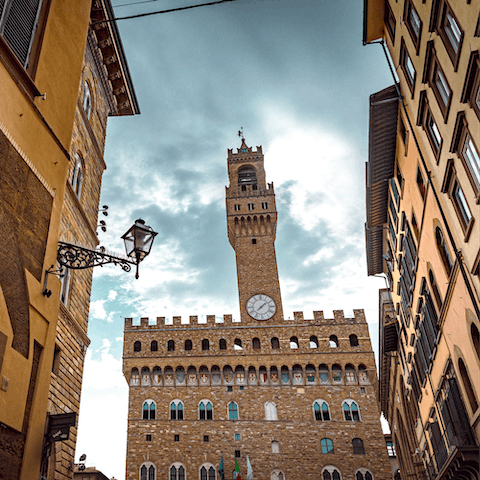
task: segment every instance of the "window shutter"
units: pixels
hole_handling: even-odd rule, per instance
[[[6,8],[6,16],[1,33],[24,67],[27,67],[28,58],[36,26],[41,0],[9,0],[0,0],[0,11]]]
[[[447,398],[448,401],[452,403],[454,407],[453,412],[455,419],[458,423],[464,445],[475,445],[475,442],[472,433],[469,420],[465,408],[457,382],[455,378],[449,378],[448,381],[450,389]]]

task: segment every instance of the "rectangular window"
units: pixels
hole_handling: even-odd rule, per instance
[[[426,185],[425,180],[422,174],[421,170],[419,166],[417,166],[417,170],[416,181],[418,187],[421,195],[424,200],[425,200],[426,194]]]
[[[388,0],[386,0],[385,3],[385,15],[384,19],[387,30],[391,38],[393,44],[394,44],[395,38],[396,20]]]
[[[454,13],[449,4],[446,0],[442,0],[437,3],[440,5],[439,15],[435,15],[438,21],[435,29],[441,38],[456,72],[457,69],[464,33]]]
[[[239,458],[241,457],[241,453],[240,450],[235,450],[235,458]]]
[[[402,38],[401,44],[400,55],[400,61],[401,67],[403,72],[408,86],[413,96],[415,84],[416,76],[416,71],[410,55],[407,50],[405,43]]]
[[[234,436],[235,441],[240,441],[241,439],[241,434],[239,433],[235,433]]]
[[[177,442],[179,441],[179,435],[174,435],[174,441]]]
[[[422,22],[411,0],[406,0],[405,4],[404,13],[404,21],[406,25],[416,49],[417,54],[418,53],[422,28]]]
[[[268,209],[268,203],[266,202],[262,202],[262,209],[266,209],[264,210]]]
[[[392,177],[390,180],[391,191],[397,207],[398,208],[400,200],[400,198],[397,186],[394,178]]]
[[[462,103],[467,103],[473,109],[480,121],[480,54],[478,50],[470,55],[468,66],[465,78],[465,82],[462,93],[461,100]]]
[[[404,146],[405,151],[405,155],[407,154],[408,146],[408,131],[406,127],[402,116],[400,114],[399,117],[399,134]]]
[[[204,442],[209,442],[209,436],[205,435],[204,436]]]
[[[232,392],[233,391],[233,387],[231,386],[227,386],[227,390],[228,392]]]
[[[235,204],[234,208],[236,212],[237,211],[240,211],[240,206],[239,204]]]
[[[422,91],[419,106],[419,111],[417,124],[422,126],[425,132],[438,163],[442,145],[442,137],[438,125],[433,116],[426,96],[426,91]]]
[[[254,210],[254,204],[252,203],[248,203],[248,209],[249,211]]]
[[[152,435],[146,435],[146,441],[151,441],[152,439]]]

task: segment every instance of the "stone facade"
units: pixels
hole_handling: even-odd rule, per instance
[[[123,371],[129,386],[129,401],[126,478],[130,480],[162,479],[181,480],[186,478],[221,479],[218,469],[223,455],[225,478],[230,478],[236,458],[244,479],[247,473],[247,455],[256,479],[349,479],[362,480],[391,478],[386,446],[379,419],[379,410],[376,398],[376,366],[363,310],[354,310],[354,318],[345,318],[342,310],[334,311],[334,318],[325,318],[322,311],[315,311],[312,319],[304,319],[304,312],[294,312],[294,320],[284,320],[283,316],[274,244],[277,214],[272,184],[266,188],[261,147],[255,152],[243,142],[236,155],[229,150],[228,162],[230,185],[227,189],[227,216],[229,239],[236,252],[241,318],[239,322],[232,321],[232,315],[206,315],[206,323],[199,323],[197,315],[185,320],[174,316],[171,323],[161,317],[154,319],[142,318],[137,325],[130,318],[125,321]],[[268,296],[275,302],[276,311],[265,314],[264,299]],[[261,298],[255,311],[246,305],[252,295]]]

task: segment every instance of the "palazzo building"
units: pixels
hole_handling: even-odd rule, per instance
[[[236,460],[245,479],[248,458],[256,480],[308,479],[339,480],[378,480],[392,477],[376,399],[377,379],[374,357],[363,310],[354,310],[354,318],[345,318],[342,310],[334,311],[333,318],[325,318],[322,311],[313,311],[313,318],[304,318],[303,312],[294,312],[294,320],[284,320],[274,243],[276,234],[277,214],[273,183],[266,184],[262,147],[252,149],[243,140],[238,152],[228,151],[228,172],[230,185],[226,188],[226,201],[228,236],[236,256],[241,321],[233,321],[232,315],[206,315],[206,323],[198,323],[198,316],[190,316],[188,320],[175,317],[168,324],[163,316],[155,319],[142,318],[137,325],[130,319],[125,320],[123,370],[129,386],[129,400],[126,474],[127,480],[152,480],[219,479],[222,458],[225,478],[231,478]]]
[[[364,0],[364,44],[379,43],[383,48],[392,72],[396,72],[393,85],[370,96],[369,158],[367,168],[367,254],[369,275],[385,273],[388,287],[380,292],[380,403],[391,430],[402,479],[477,479],[479,474],[480,405],[480,116],[480,5],[479,1],[417,0]]]

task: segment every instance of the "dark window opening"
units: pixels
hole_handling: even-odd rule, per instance
[[[204,437],[204,442],[209,442],[209,436],[205,435],[204,435],[203,439]]]
[[[154,340],[154,341],[151,342],[151,351],[154,352],[158,351],[158,342]]]
[[[188,351],[192,350],[192,341],[189,339],[185,340],[185,342],[184,348],[187,352]]]
[[[257,239],[256,238],[252,238],[252,244],[255,245],[257,244]]]
[[[239,458],[241,457],[241,453],[240,450],[235,450],[235,458]]]
[[[146,435],[146,441],[151,441],[152,439],[152,435]]]
[[[141,351],[141,342],[139,341],[135,341],[134,344],[134,352],[137,352]]]
[[[175,351],[175,344],[173,340],[169,340],[167,343],[167,351]]]
[[[178,435],[174,435],[174,441],[177,442],[179,441],[179,437],[181,436]]]
[[[209,340],[207,339],[203,339],[202,342],[202,351],[208,351],[209,349]]]
[[[226,340],[224,339],[220,339],[219,342],[219,349],[222,350],[226,350],[227,346],[226,344]]]

